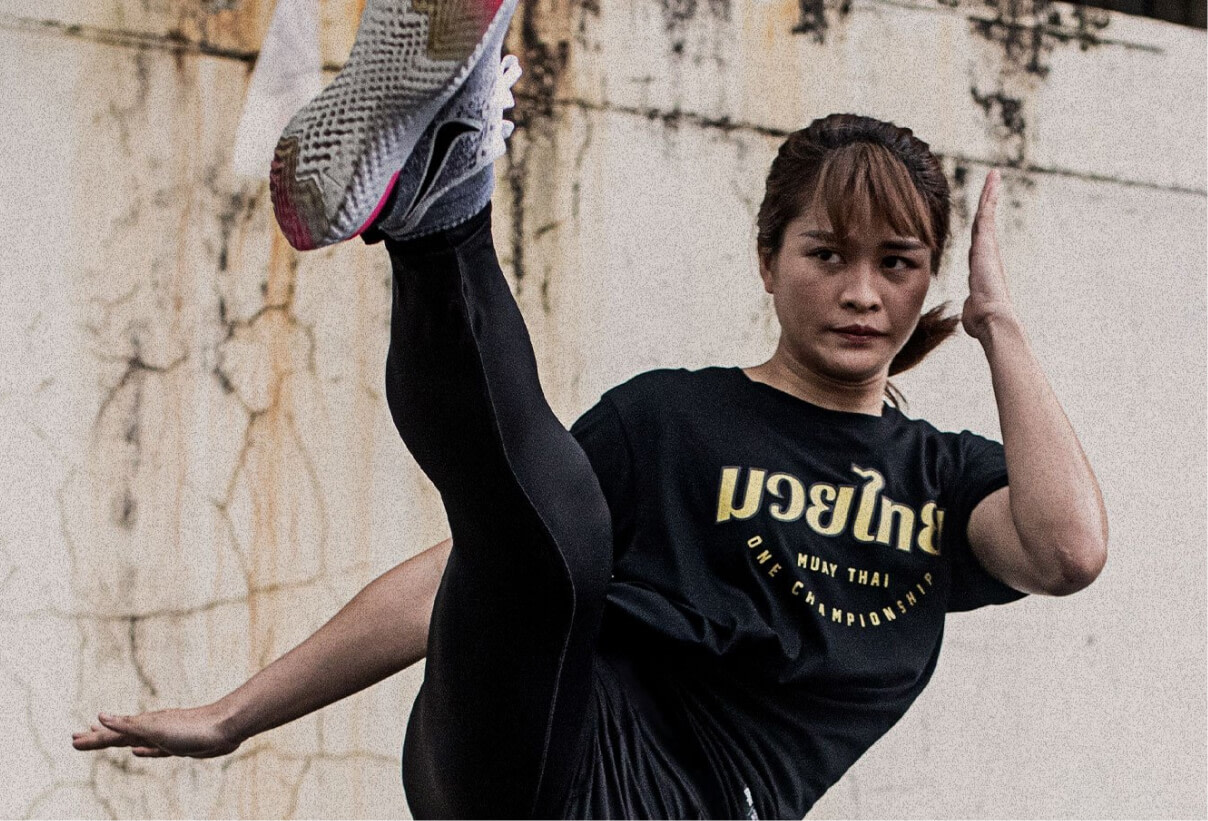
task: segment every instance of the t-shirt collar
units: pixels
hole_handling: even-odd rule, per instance
[[[889,422],[890,418],[899,411],[888,403],[884,405],[880,416],[865,413],[825,408],[766,383],[753,379],[738,365],[728,369],[737,381],[745,384],[786,408],[818,420],[874,430]]]

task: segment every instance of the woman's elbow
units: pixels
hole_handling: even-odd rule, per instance
[[[1059,596],[1070,595],[1086,588],[1096,580],[1104,568],[1107,558],[1107,544],[1106,533],[1087,536],[1072,537],[1064,540],[1058,553],[1059,559],[1057,566],[1044,585],[1044,591],[1050,595]]]

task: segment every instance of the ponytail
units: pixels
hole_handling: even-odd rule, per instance
[[[889,374],[891,376],[904,372],[918,364],[933,350],[953,335],[960,322],[960,315],[944,315],[949,303],[945,302],[922,314],[914,331],[905,344],[890,363]],[[903,395],[891,382],[887,382],[885,388],[886,398],[894,407],[903,408],[906,403]]]
[[[953,335],[960,322],[959,315],[944,315],[944,311],[948,308],[948,303],[943,303],[922,314],[914,331],[903,347],[892,360],[889,369],[890,376],[906,371],[918,364],[934,349]]]

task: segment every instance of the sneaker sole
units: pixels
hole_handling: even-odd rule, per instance
[[[491,46],[498,48],[518,0],[368,0],[349,59],[332,84],[294,115],[279,140],[270,169],[270,192],[277,220],[288,241],[298,250],[311,250],[351,238],[365,230],[379,214],[407,158],[421,134]]]

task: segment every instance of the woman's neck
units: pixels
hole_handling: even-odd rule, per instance
[[[868,414],[879,417],[882,413],[887,377],[883,374],[861,383],[841,382],[811,371],[793,360],[779,347],[772,358],[763,364],[742,369],[750,379],[764,383],[818,406],[834,410]]]

